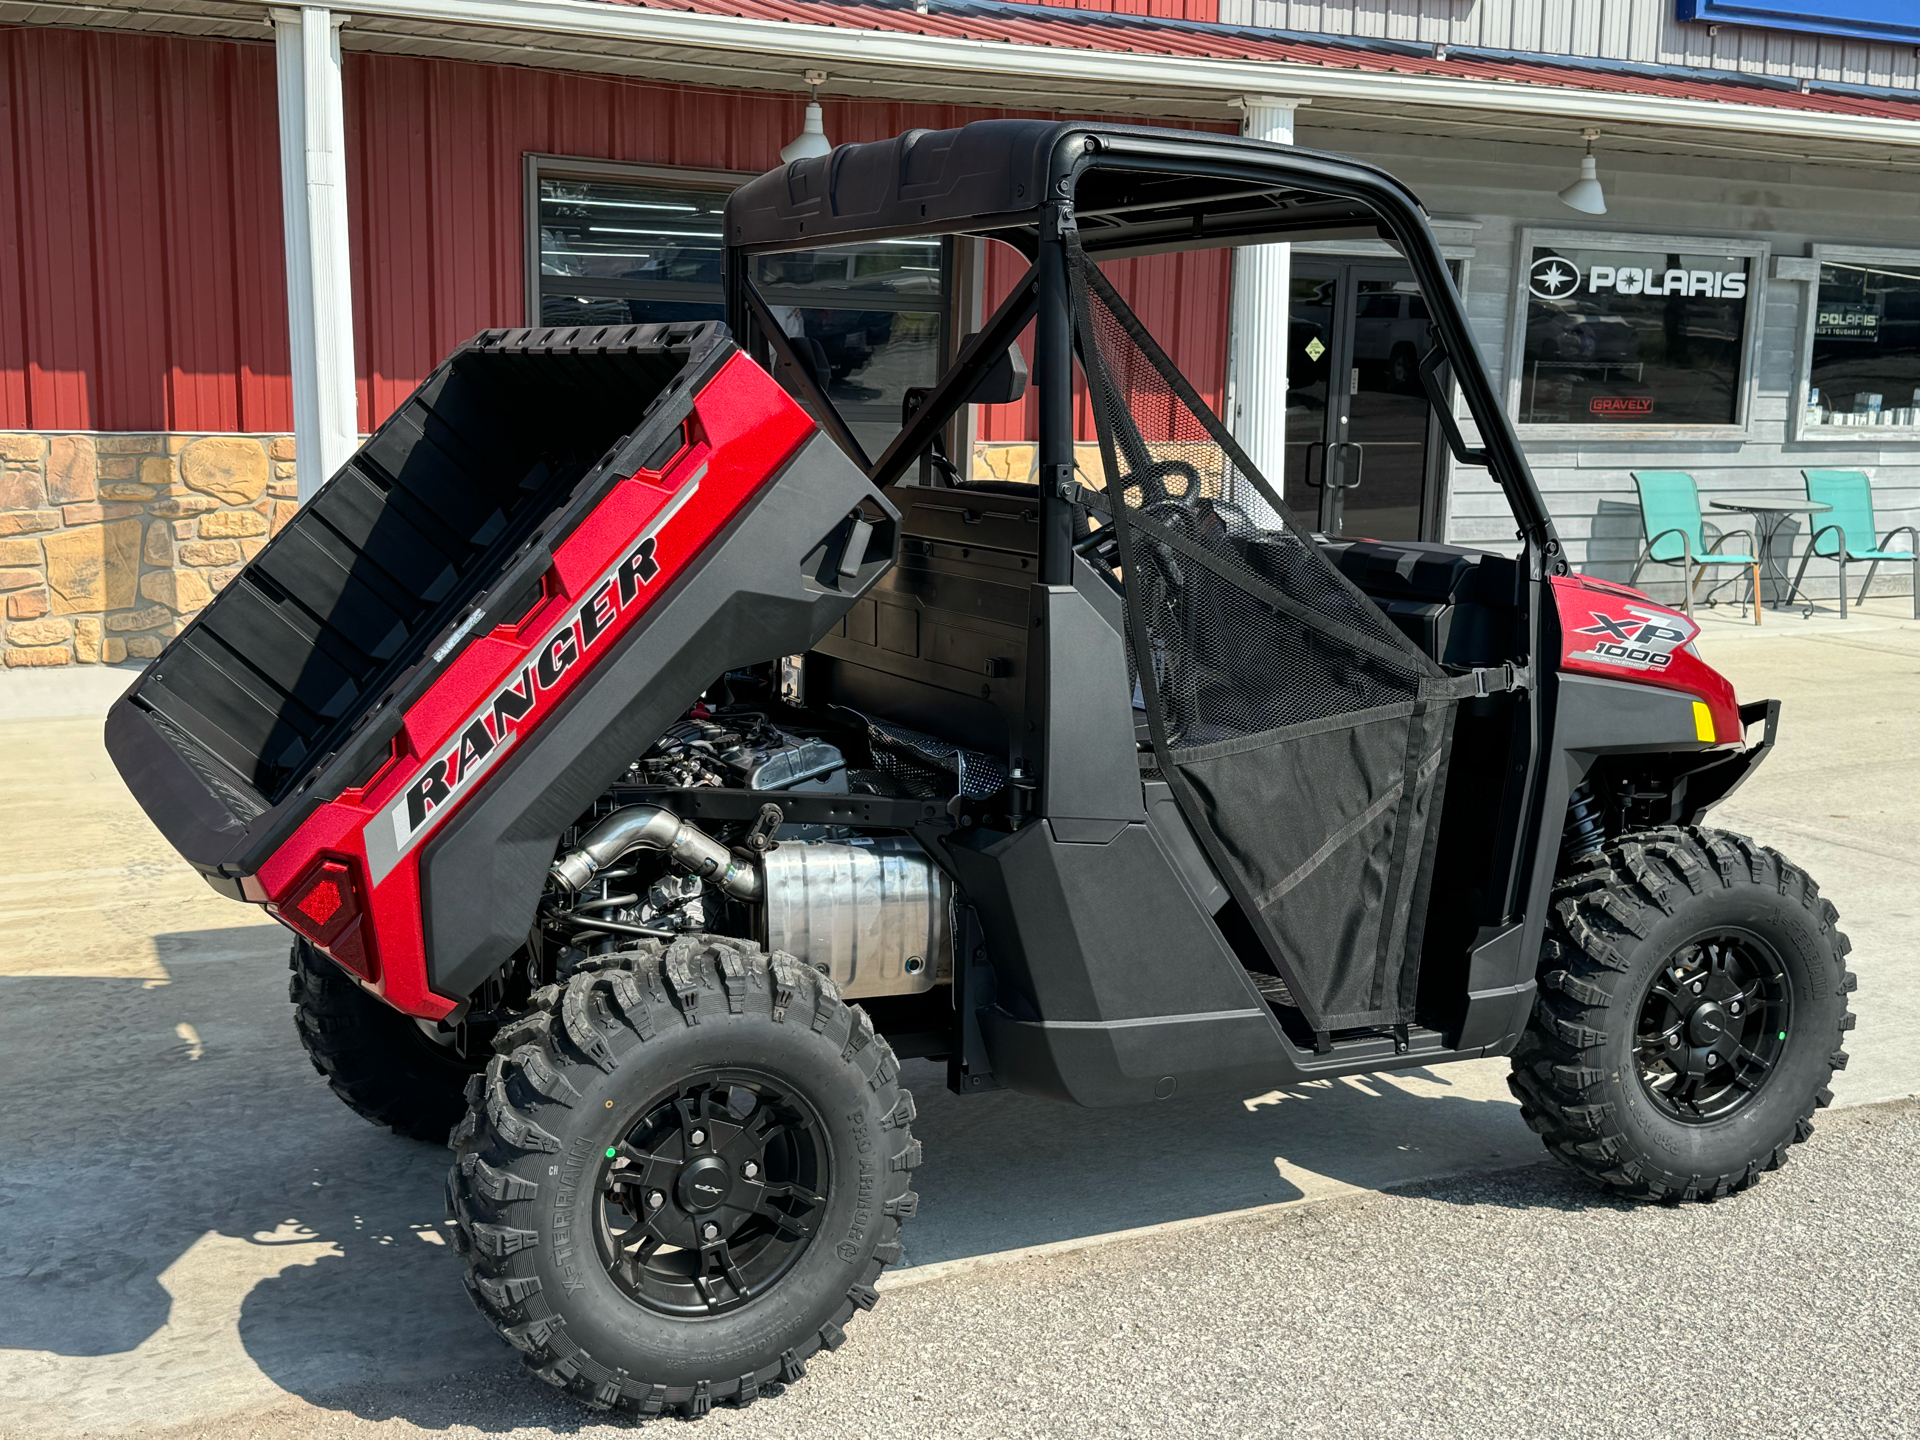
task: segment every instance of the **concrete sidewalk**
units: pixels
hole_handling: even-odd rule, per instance
[[[4,1230],[0,1248],[0,1432],[43,1434],[240,1430],[239,1419],[353,1395],[360,1417],[399,1416],[381,1405],[455,1374],[511,1375],[516,1363],[468,1306],[437,1230],[446,1153],[372,1130],[337,1103],[299,1053],[285,997],[285,936],[251,908],[219,899],[178,861],[124,793],[99,744],[99,716],[132,677],[100,672],[0,677],[0,806],[14,837],[0,868],[0,996],[14,1039],[1,1053]],[[962,1285],[934,1277],[1027,1247],[1059,1248],[1276,1203],[1327,1200],[1429,1178],[1532,1165],[1542,1154],[1506,1096],[1504,1060],[1113,1113],[1078,1112],[1007,1094],[956,1100],[928,1065],[910,1067],[926,1156],[901,1284]],[[1771,614],[1759,630],[1706,612],[1702,650],[1749,698],[1772,694],[1786,701],[1779,749],[1716,819],[1768,841],[1810,870],[1840,909],[1861,978],[1853,1064],[1836,1085],[1840,1105],[1914,1094],[1918,1061],[1917,629],[1899,600],[1841,624]],[[884,1307],[833,1361],[839,1387],[862,1388],[862,1332],[889,1330]],[[1054,1259],[1001,1261],[1008,1287],[1027,1288]]]

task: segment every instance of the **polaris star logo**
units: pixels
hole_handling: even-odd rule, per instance
[[[370,822],[363,833],[372,881],[377,884],[436,821],[506,754],[518,737],[545,715],[550,697],[561,688],[568,674],[584,663],[637,608],[643,594],[662,569],[656,554],[658,534],[697,490],[707,468],[703,466],[689,478],[629,546],[624,556],[588,590],[583,601],[543,638],[527,663],[474,712],[439,753],[425,762],[386,811],[386,823]]]
[[[1590,611],[1595,624],[1575,631],[1577,635],[1599,637],[1587,651],[1570,654],[1570,659],[1593,661],[1620,668],[1644,671],[1662,671],[1672,664],[1674,650],[1687,644],[1700,632],[1693,622],[1682,616],[1629,604],[1623,607],[1631,614],[1625,618]]]
[[[1580,270],[1558,256],[1549,256],[1534,263],[1529,274],[1529,290],[1539,298],[1553,300],[1566,298],[1579,286]]]

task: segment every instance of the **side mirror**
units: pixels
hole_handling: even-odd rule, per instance
[[[1010,345],[1000,358],[985,374],[969,395],[966,404],[1005,404],[1020,400],[1024,396],[1029,376],[1027,363],[1018,345]],[[976,338],[972,334],[963,339],[962,350]]]

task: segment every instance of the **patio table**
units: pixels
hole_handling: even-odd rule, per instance
[[[1809,516],[1829,511],[1831,507],[1828,503],[1787,495],[1736,495],[1711,497],[1708,505],[1717,510],[1749,514],[1755,522],[1759,565],[1777,582],[1777,598],[1772,604],[1777,607],[1792,601],[1795,588],[1788,576],[1786,560],[1776,554],[1776,537],[1789,520],[1797,516]]]

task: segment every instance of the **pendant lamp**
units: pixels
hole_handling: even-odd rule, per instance
[[[1601,215],[1606,213],[1606,204],[1592,151],[1593,141],[1599,137],[1600,131],[1586,128],[1582,133],[1587,145],[1587,152],[1581,161],[1579,178],[1558,193],[1558,198],[1571,208],[1586,214]]]
[[[826,155],[832,150],[832,144],[824,134],[823,115],[818,99],[820,86],[827,80],[826,72],[811,70],[803,72],[810,89],[810,101],[806,108],[801,132],[778,153],[783,163]]]

